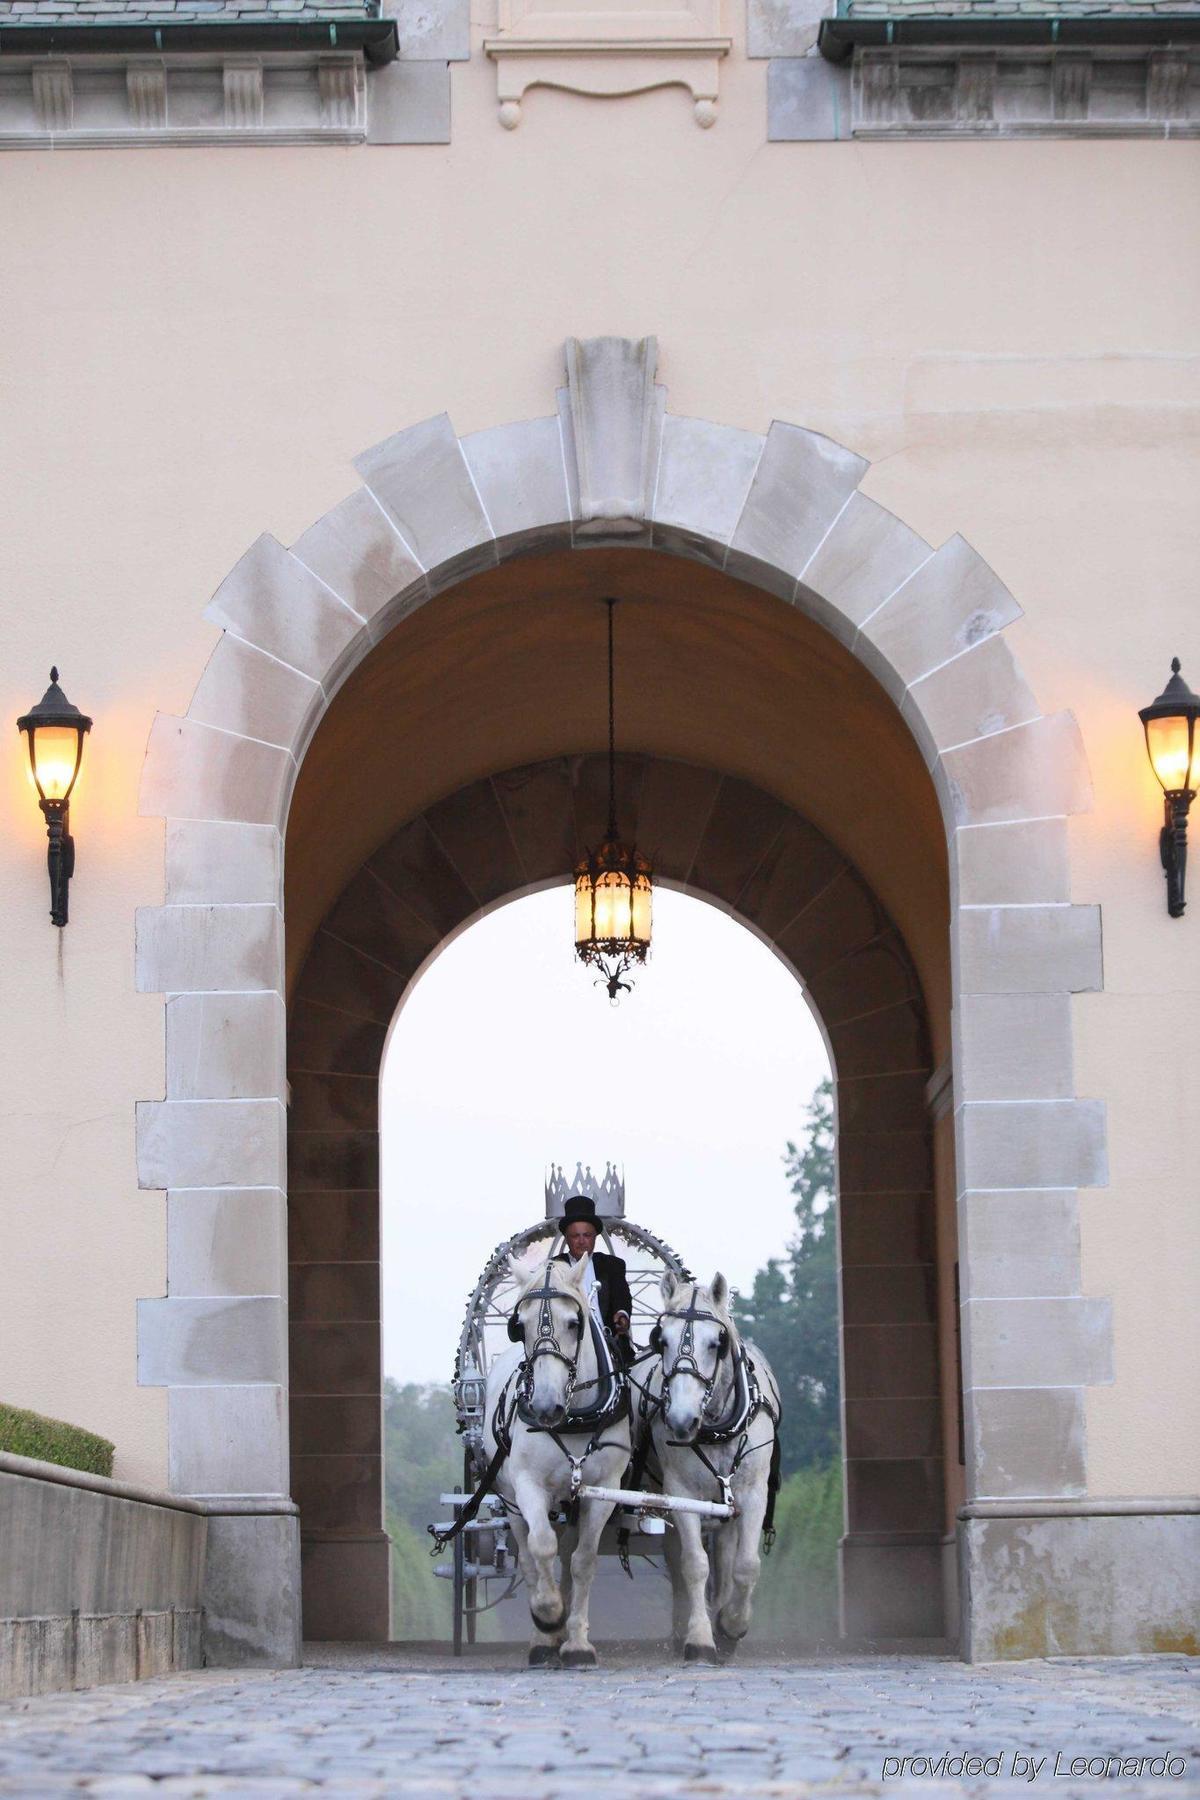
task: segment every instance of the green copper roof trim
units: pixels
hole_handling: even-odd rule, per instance
[[[914,16],[908,13],[887,18],[838,16],[821,20],[818,43],[822,57],[835,64],[849,60],[857,47],[946,47],[1131,46],[1143,48],[1200,43],[1200,12],[1183,14],[1029,15],[1009,14],[941,15],[931,12]]]
[[[289,21],[285,20],[220,20],[151,24],[108,23],[66,24],[3,24],[0,28],[0,57],[129,53],[159,53],[228,50],[247,51],[280,51],[361,50],[368,64],[379,66],[395,60],[399,51],[396,20],[373,17],[354,19]]]

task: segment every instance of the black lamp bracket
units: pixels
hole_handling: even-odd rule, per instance
[[[1164,823],[1160,835],[1160,855],[1167,882],[1169,915],[1174,918],[1181,917],[1185,910],[1185,887],[1187,856],[1187,824],[1189,808],[1194,795],[1191,790],[1168,792],[1164,797]]]
[[[69,883],[74,872],[75,860],[74,840],[69,831],[69,802],[41,799],[40,806],[47,823],[48,841],[47,859],[51,897],[50,917],[53,925],[64,928],[68,921]]]

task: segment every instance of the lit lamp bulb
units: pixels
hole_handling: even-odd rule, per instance
[[[1172,660],[1172,675],[1161,695],[1149,706],[1140,710],[1149,760],[1164,793],[1164,823],[1160,836],[1160,854],[1168,885],[1168,909],[1171,917],[1180,917],[1185,910],[1186,836],[1188,811],[1200,781],[1200,735],[1196,728],[1200,710],[1200,699],[1183,680],[1179,658]]]

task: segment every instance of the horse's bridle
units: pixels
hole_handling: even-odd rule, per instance
[[[579,1346],[583,1340],[584,1308],[581,1302],[561,1289],[551,1286],[547,1272],[544,1286],[523,1295],[514,1308],[514,1317],[518,1319],[522,1308],[531,1300],[540,1300],[537,1335],[533,1350],[526,1349],[524,1387],[527,1395],[531,1393],[535,1361],[542,1357],[552,1356],[563,1362],[567,1369],[567,1391],[565,1399],[568,1405],[576,1383],[579,1347],[572,1356],[562,1349],[556,1336],[551,1308],[551,1299],[558,1299],[573,1305],[579,1316]],[[525,1342],[523,1325],[520,1332],[520,1341]]]
[[[693,1286],[687,1309],[681,1312],[674,1311],[661,1315],[650,1335],[651,1348],[661,1352],[663,1347],[662,1320],[667,1317],[684,1319],[685,1325],[678,1352],[670,1370],[664,1364],[663,1379],[664,1396],[670,1382],[677,1373],[690,1374],[703,1384],[704,1392],[702,1410],[707,1411],[723,1360],[729,1349],[729,1331],[718,1315],[695,1308],[696,1290]],[[714,1365],[710,1375],[705,1377],[696,1360],[694,1337],[694,1324],[701,1320],[715,1323],[721,1328]]]

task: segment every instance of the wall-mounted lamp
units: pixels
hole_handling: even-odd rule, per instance
[[[1186,838],[1188,812],[1200,781],[1200,734],[1197,730],[1197,720],[1200,716],[1200,699],[1181,678],[1179,658],[1172,660],[1172,675],[1162,693],[1152,704],[1140,710],[1150,762],[1164,792],[1164,823],[1160,836],[1160,854],[1167,881],[1169,915],[1179,918],[1185,910]]]
[[[41,701],[17,722],[18,730],[27,734],[30,772],[49,831],[48,862],[51,893],[51,922],[60,928],[68,922],[68,885],[74,869],[74,843],[69,831],[69,802],[79,774],[85,737],[93,722],[68,701],[58,684],[58,668],[50,669],[51,683]]]

